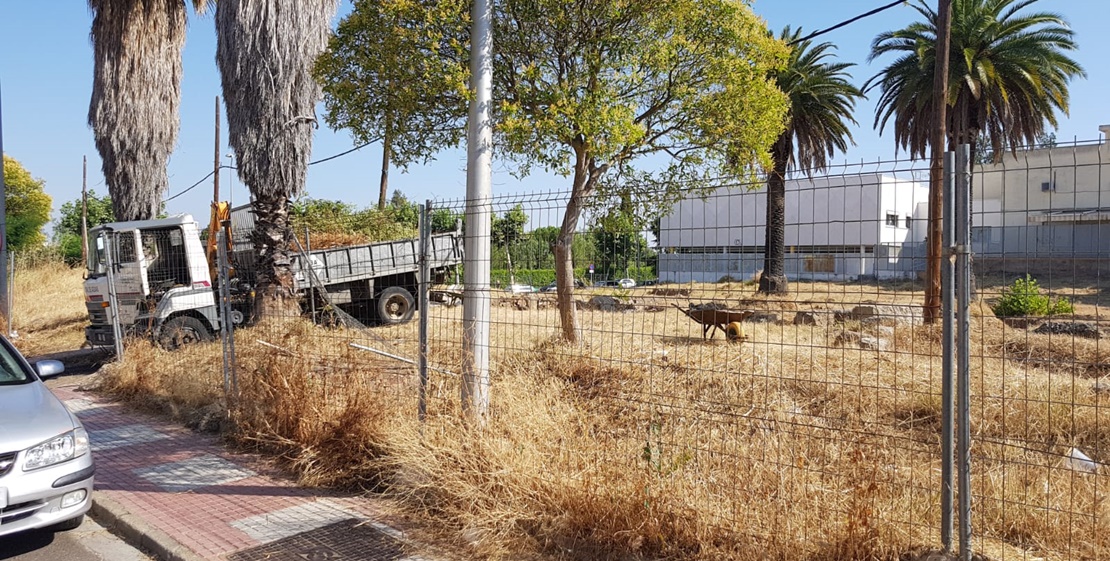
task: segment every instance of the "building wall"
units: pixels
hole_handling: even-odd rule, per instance
[[[913,223],[924,219],[919,203],[927,198],[927,185],[878,174],[862,174],[789,180],[786,186],[786,245],[791,246],[868,246],[906,243],[923,239],[924,228],[918,230]],[[678,202],[671,213],[661,219],[659,246],[663,248],[720,248],[725,247],[762,248],[765,243],[766,189],[762,187],[753,190],[721,188],[705,198],[692,197]],[[885,220],[888,213],[897,218],[897,225],[888,226]],[[910,225],[905,224],[907,216],[911,218]]]

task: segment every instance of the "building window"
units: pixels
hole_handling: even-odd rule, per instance
[[[911,216],[907,215],[906,217],[905,215],[905,220],[904,224],[907,229],[911,228],[912,218]]]
[[[891,213],[886,213],[886,226],[892,226],[897,227],[899,224],[899,219],[897,214]]]

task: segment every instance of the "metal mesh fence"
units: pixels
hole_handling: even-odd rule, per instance
[[[972,166],[969,231],[973,293],[968,312],[970,412],[954,421],[970,434],[970,489],[955,497],[970,503],[970,519],[944,503],[944,334],[924,313],[928,187],[926,163],[905,161],[844,166],[818,174],[797,173],[785,181],[782,266],[786,292],[759,292],[766,265],[768,186],[726,179],[680,188],[675,203],[658,206],[663,190],[641,185],[589,199],[570,236],[561,230],[569,192],[502,195],[491,200],[490,285],[489,343],[492,405],[478,443],[459,436],[461,376],[465,369],[462,267],[467,200],[431,200],[424,209],[426,252],[418,236],[422,209],[404,201],[365,211],[318,200],[293,206],[288,315],[254,322],[257,278],[244,215],[232,212],[225,298],[233,311],[215,312],[206,335],[215,336],[225,314],[241,313],[232,351],[213,343],[155,355],[162,364],[218,389],[228,360],[235,359],[241,398],[234,413],[261,439],[290,451],[294,463],[399,453],[390,435],[420,431],[416,458],[390,485],[416,489],[459,528],[489,540],[559,550],[704,558],[844,559],[912,556],[940,546],[947,513],[971,532],[971,549],[991,559],[1100,558],[1110,554],[1106,500],[1108,449],[1102,278],[1110,261],[1110,237],[1101,235],[1110,210],[1102,201],[1110,160],[1104,144],[1080,144],[1008,154],[1002,163]],[[145,291],[163,286],[211,295],[206,261],[184,261],[162,281],[149,262]],[[202,244],[170,226],[165,234],[134,234],[132,242],[148,259]],[[573,320],[560,311],[555,271],[560,243],[571,255]],[[305,449],[337,437],[361,438],[345,457],[310,459]],[[127,242],[121,237],[116,271],[127,271]],[[426,340],[427,378],[420,377],[421,341]],[[116,290],[123,311],[132,289]],[[154,339],[166,342],[168,320]],[[573,323],[578,343],[564,340]],[[375,482],[370,468],[354,475]]]

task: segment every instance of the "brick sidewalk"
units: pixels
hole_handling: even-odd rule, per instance
[[[377,501],[301,488],[270,469],[256,457],[228,452],[214,436],[197,433],[147,414],[139,413],[92,393],[78,393],[73,385],[52,389],[82,421],[89,432],[96,470],[94,513],[126,527],[122,532],[167,561],[224,560],[232,561],[324,559],[328,560],[403,561],[429,560],[429,549],[415,543],[403,533],[380,521],[391,519]]]

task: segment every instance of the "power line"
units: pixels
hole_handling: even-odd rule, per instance
[[[857,21],[871,16],[877,14],[900,4],[906,4],[908,0],[897,0],[888,4],[852,18],[841,22],[828,28],[816,31],[804,37],[789,42],[788,45],[793,45],[830,32],[848,25]]]
[[[311,162],[306,165],[310,166],[330,161],[362,149],[379,140],[375,139],[345,151]],[[163,202],[169,202],[185,194],[195,188],[208,179],[217,171],[209,172],[206,176],[205,176],[189,187],[176,194],[165,199]],[[218,169],[233,169],[237,170],[237,167],[221,165]]]
[[[207,175],[189,187],[178,193],[170,197],[166,198],[163,202],[168,202],[181,196],[185,194],[198,186],[207,179],[212,177],[215,171],[207,173]],[[224,166],[221,166],[221,170]]]

